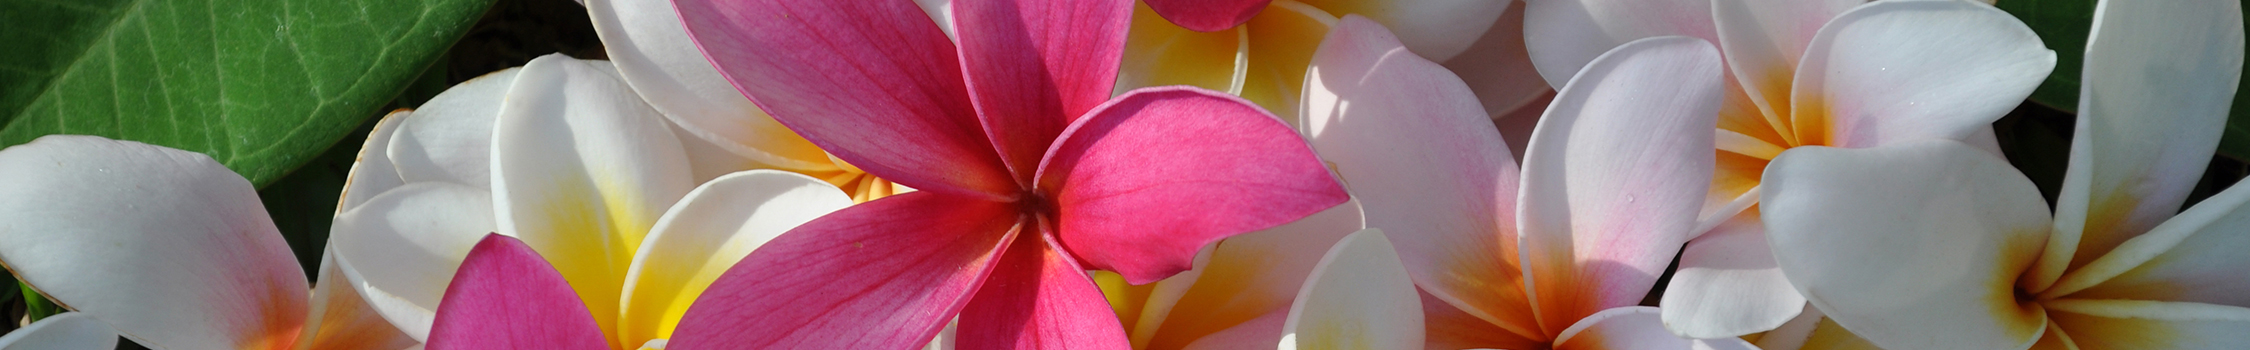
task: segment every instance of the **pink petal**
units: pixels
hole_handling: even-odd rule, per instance
[[[1144,0],[1148,5],[1163,18],[1181,27],[1196,31],[1209,32],[1231,28],[1249,21],[1273,0]]]
[[[1110,310],[1106,300],[1085,271],[1046,234],[1017,236],[973,300],[961,311],[961,325],[957,346],[966,349],[1129,349],[1129,344],[1119,320]]]
[[[926,192],[913,192],[864,203],[818,218],[769,241],[715,280],[686,312],[670,340],[670,349],[798,348],[821,349],[903,348],[923,345],[960,311],[990,270],[1019,216],[1008,204]]]
[[[990,141],[1019,181],[1027,181],[1037,170],[1036,166],[1047,147],[1071,121],[1110,98],[1132,11],[1132,0],[1053,1],[1049,0],[1018,0],[1014,1],[964,1],[951,8],[960,40],[959,52],[977,114]]]
[[[1133,284],[1148,283],[1188,269],[1198,249],[1221,238],[1282,225],[1347,201],[1348,195],[1306,144],[1287,124],[1245,101],[1221,93],[1190,87],[1136,89],[1098,108],[1071,126],[1048,154],[1037,177],[1040,190],[1052,200],[1062,245],[1091,268],[1118,272]]]
[[[1525,159],[1517,218],[1520,256],[1525,272],[1524,282],[1543,330],[1561,329],[1597,311],[1639,304],[1693,232],[1715,167],[1714,133],[1725,74],[1717,48],[1698,38],[1670,36],[1635,40],[1594,59],[1560,91],[1534,133]]]
[[[469,253],[457,271],[439,306],[429,334],[427,349],[606,349],[607,340],[580,298],[558,271],[530,247],[512,237],[489,233]]]
[[[978,192],[1009,196],[1015,188],[984,137],[968,97],[950,41],[914,3],[905,1],[683,0],[675,2],[690,35],[726,78],[769,115],[835,156],[874,175],[925,191],[964,194]]]

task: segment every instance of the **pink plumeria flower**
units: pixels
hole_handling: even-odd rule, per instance
[[[671,121],[699,174],[713,175],[748,169],[778,169],[813,176],[848,191],[857,203],[912,190],[874,176],[834,157],[782,125],[734,89],[695,46],[671,0],[590,0],[582,2],[619,76],[650,106]],[[699,180],[711,178],[699,175]]]
[[[2053,68],[2055,57],[2024,24],[2008,14],[1983,3],[1963,0],[1910,0],[1869,2],[1854,0],[1528,0],[1525,30],[1532,60],[1550,84],[1560,86],[1591,59],[1618,44],[1649,36],[1680,35],[1701,38],[1719,44],[1728,68],[1726,96],[1719,112],[1716,171],[1696,238],[1687,247],[1661,301],[1667,328],[1692,337],[1729,337],[1776,328],[1806,307],[1772,259],[1757,215],[1759,179],[1768,162],[1784,150],[1805,146],[1868,147],[1920,139],[1970,140],[1998,153],[1988,125],[2021,103]]]
[[[2004,159],[1956,141],[1932,141],[1864,149],[1808,148],[1783,154],[1766,174],[1764,221],[1781,267],[1804,295],[1833,321],[1875,345],[1887,348],[1938,349],[2213,349],[2250,347],[2250,278],[2250,257],[2239,250],[2250,245],[2250,185],[2236,184],[2182,211],[2183,200],[2201,177],[2220,138],[2242,69],[2245,44],[2239,1],[2101,2],[2088,41],[2077,124],[2068,170],[2052,216],[2035,186]]]
[[[1149,283],[1189,268],[1198,249],[1227,236],[1278,226],[1347,201],[1342,188],[1286,123],[1235,97],[1193,88],[1144,89],[1109,98],[1132,4],[1127,1],[982,1],[951,4],[955,45],[910,1],[687,1],[676,2],[689,33],[729,81],[774,118],[846,162],[877,176],[921,190],[858,205],[813,221],[767,243],[721,277],[684,317],[670,346],[677,348],[743,347],[890,348],[922,344],[959,314],[958,346],[967,348],[1024,347],[1123,348],[1128,342],[1086,270],[1112,270],[1133,283]]]
[[[1367,225],[1387,233],[1364,232],[1339,244],[1308,280],[1290,313],[1287,345],[1303,348],[1495,348],[1524,349],[1750,347],[1739,339],[1686,339],[1663,330],[1655,308],[1638,306],[1692,232],[1711,174],[1711,134],[1722,91],[1722,68],[1717,50],[1705,41],[1684,37],[1649,38],[1622,45],[1595,60],[1562,89],[1540,119],[1521,171],[1467,86],[1440,66],[1410,53],[1379,24],[1347,15],[1320,48],[1309,77],[1304,127],[1316,149],[1333,164],[1364,209]]]
[[[1544,103],[1533,105],[1534,99],[1550,92],[1524,52],[1523,13],[1517,1],[1337,0],[1149,0],[1136,7],[1120,73],[1119,89],[1169,85],[1192,85],[1234,94],[1264,106],[1279,115],[1294,116],[1301,101],[1303,76],[1315,50],[1339,17],[1356,13],[1393,29],[1412,52],[1445,65],[1466,81],[1495,119],[1521,107],[1542,108]]]
[[[89,136],[56,135],[0,151],[0,227],[0,262],[40,293],[75,312],[58,315],[0,339],[8,348],[48,345],[61,348],[109,348],[119,335],[155,349],[402,349],[419,344],[384,320],[344,279],[331,254],[323,258],[318,286],[309,282],[248,181],[203,154],[133,142]]]

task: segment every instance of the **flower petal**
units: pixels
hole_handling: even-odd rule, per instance
[[[959,332],[958,347],[972,349],[1131,349],[1118,318],[1111,313],[1101,293],[1085,271],[1052,240],[1050,234],[1041,233],[1036,235],[1017,235],[974,296],[961,311],[961,322],[970,325]]]
[[[1868,147],[1896,141],[1928,138],[1965,139],[2019,105],[2055,66],[2056,57],[2026,25],[2007,13],[1981,3],[1952,0],[1879,1],[1847,12],[1830,21],[1812,40],[1796,70],[1791,95],[1792,124],[1798,144],[1849,147]]]
[[[1114,92],[1119,94],[1136,88],[1178,85],[1189,85],[1236,94],[1241,94],[1248,69],[1249,46],[1247,28],[1235,28],[1217,32],[1199,32],[1179,27],[1157,15],[1145,2],[1137,1],[1132,15],[1130,28],[1122,55]]]
[[[1604,310],[1587,316],[1560,333],[1553,349],[1560,350],[1626,349],[1678,349],[1747,350],[1758,348],[1738,338],[1700,339],[1683,338],[1666,330],[1661,321],[1659,308],[1642,306],[1626,306]]]
[[[1323,39],[1338,22],[1338,18],[1318,8],[1294,1],[1275,2],[1268,10],[1237,29],[1242,34],[1246,50],[1241,58],[1244,65],[1240,85],[1230,92],[1254,103],[1289,122],[1297,121],[1299,113],[1297,109],[1302,103],[1303,87],[1308,66]]]
[[[705,183],[682,199],[659,220],[635,254],[624,281],[622,312],[617,325],[621,344],[636,344],[655,339],[669,338],[681,317],[714,280],[751,252],[781,234],[819,217],[851,205],[853,201],[836,187],[807,176],[775,170],[752,170],[726,175]]]
[[[370,307],[414,339],[425,340],[436,308],[461,261],[482,236],[497,231],[489,191],[451,182],[417,182],[378,195],[366,204],[338,215],[331,226],[330,253],[340,274],[326,275],[345,283],[355,295],[363,295],[372,300]]]
[[[1523,335],[1518,332],[1504,329],[1493,323],[1454,306],[1449,302],[1438,298],[1418,286],[1425,326],[1425,349],[1536,349],[1549,347],[1551,336],[1544,334]]]
[[[2014,282],[2033,261],[2045,238],[2049,217],[2037,189],[2008,163],[1994,155],[1953,140],[1924,140],[1864,149],[1798,147],[1782,154],[1765,171],[1760,208],[1773,252],[1785,275],[1808,300],[1831,318],[1858,335],[1886,348],[1943,349],[2023,348],[2036,340],[2045,326],[2039,307],[2018,301]]]
[[[1361,206],[1355,201],[1333,207],[1297,221],[1274,228],[1242,234],[1217,242],[1207,260],[1198,262],[1191,284],[1169,307],[1143,348],[1192,348],[1194,344],[1221,342],[1211,338],[1230,332],[1229,337],[1265,337],[1256,341],[1243,340],[1232,344],[1257,344],[1261,347],[1270,345],[1277,340],[1289,306],[1323,254],[1339,240],[1362,227]],[[1267,325],[1245,328],[1270,316]]]
[[[347,267],[336,260],[335,246],[332,242],[323,258],[317,282],[312,292],[311,309],[306,326],[297,339],[297,349],[343,350],[348,349],[391,350],[408,348],[422,343],[427,332],[427,319],[430,315],[424,310],[423,326],[415,330],[416,334],[409,334],[382,315],[368,296],[359,293],[359,279],[344,271]],[[451,270],[445,274],[450,279]]]
[[[1197,249],[1224,237],[1280,226],[1350,200],[1305,142],[1278,119],[1238,98],[1191,87],[1138,89],[1105,104],[1071,126],[1049,152],[1037,177],[1040,191],[1049,197],[1062,245],[1089,268],[1118,272],[1132,283],[1148,283],[1190,268]]]
[[[1754,210],[1738,215],[1688,243],[1681,254],[1677,270],[1664,292],[1660,303],[1665,326],[1676,333],[1691,338],[1736,337],[1775,329],[1797,316],[1807,302],[1789,282],[1774,259],[1759,216]]]
[[[1550,86],[1559,90],[1577,73],[1599,56],[1620,45],[1643,38],[1674,35],[1695,37],[1714,43],[1720,42],[1713,23],[1710,0],[1543,0],[1526,2],[1524,29],[1527,51],[1535,67]]]
[[[468,80],[445,90],[422,105],[410,116],[406,116],[399,121],[383,152],[397,168],[398,176],[407,182],[442,181],[474,186],[481,189],[490,189],[492,164],[490,160],[494,125],[523,68],[510,68]]]
[[[1789,102],[1792,81],[1798,64],[1820,28],[1841,13],[1863,4],[1866,0],[1712,0],[1712,13],[1720,44],[1734,78],[1764,116],[1787,125],[1781,118],[1790,114]]]
[[[0,350],[82,349],[108,349],[115,348],[119,334],[107,324],[87,314],[76,312],[65,312],[50,316],[9,332],[4,336],[0,336]]]
[[[1441,62],[1446,68],[1459,76],[1479,98],[1485,111],[1495,120],[1502,120],[1512,112],[1528,108],[1542,111],[1546,104],[1537,100],[1552,92],[1531,62],[1526,47],[1523,28],[1525,13],[1522,1],[1508,1],[1508,7],[1475,42],[1471,44],[1460,54]],[[1528,119],[1535,119],[1537,114],[1535,110]]]
[[[339,195],[338,213],[347,211],[360,205],[372,197],[404,184],[404,180],[400,177],[386,151],[388,143],[403,120],[409,118],[414,112],[410,110],[400,109],[383,116],[369,133],[345,179],[345,183]]]
[[[618,312],[617,301],[626,271],[645,234],[666,209],[691,189],[690,170],[681,147],[660,115],[645,105],[604,63],[550,55],[531,61],[522,70],[495,127],[493,151],[493,199],[499,232],[517,237],[544,255],[572,258],[550,261],[587,302],[599,324],[613,324]]]
[[[2250,307],[2250,279],[2241,278],[2241,271],[2250,270],[2250,257],[2239,253],[2241,247],[2250,246],[2250,201],[2250,186],[2233,186],[2192,207],[2144,234],[2125,241],[2106,254],[2064,274],[2052,288],[2039,293],[2045,297],[2100,298],[2195,302]]]
[[[2223,349],[2236,348],[2250,342],[2250,334],[2241,331],[2250,327],[2250,308],[2185,302],[2166,302],[2135,300],[2092,300],[2064,299],[2044,302],[2053,320],[2076,346],[2083,349]]]
[[[966,1],[951,7],[960,42],[958,46],[964,75],[983,131],[1019,183],[1029,180],[1050,143],[1072,122],[1110,98],[1133,7],[1132,0],[1094,0],[1072,1],[1019,0],[1015,1]]]
[[[822,171],[836,168],[819,148],[774,120],[733,87],[690,38],[672,1],[626,0],[586,0],[584,4],[609,59],[616,62],[619,75],[650,105],[695,138],[703,140],[729,152],[771,166],[800,171]],[[768,56],[777,53],[754,53]]]
[[[169,348],[215,348],[280,349],[295,339],[305,319],[309,287],[301,268],[268,216],[250,183],[205,155],[157,146],[88,136],[55,136],[0,150],[0,190],[0,246],[0,259],[16,276],[56,302],[108,323],[134,342]]]
[[[1251,20],[1273,0],[1146,0],[1149,6],[1163,18],[1179,26],[1196,31],[1210,32],[1231,28]]]
[[[727,80],[773,118],[840,159],[877,176],[925,191],[1007,197],[1017,188],[983,133],[962,78],[961,68],[951,43],[919,6],[907,1],[824,1],[766,0],[748,1],[682,0],[674,2],[690,35]]]
[[[488,234],[477,243],[463,261],[446,292],[430,332],[427,348],[434,350],[461,349],[608,349],[603,333],[581,298],[549,262],[522,242],[500,234]]]
[[[1327,252],[1316,266],[1292,305],[1285,323],[1280,348],[1285,349],[1407,349],[1420,347],[1424,342],[1424,328],[1420,300],[1403,264],[1381,229],[1370,228],[1347,236]]]
[[[2146,3],[2102,2],[2098,6],[2093,34],[2088,40],[2076,127],[2070,152],[2070,163],[2056,206],[2056,232],[2039,268],[2042,287],[2064,271],[2084,265],[2174,215],[2204,173],[2226,123],[2243,62],[2244,48],[2243,19],[2240,1]]]
[[[1446,61],[1457,57],[1488,34],[1488,29],[1496,28],[1495,24],[1515,1],[1459,1],[1437,0],[1377,1],[1334,0],[1301,0],[1305,3],[1339,16],[1354,14],[1363,16],[1394,32],[1405,47],[1418,55],[1434,61]],[[1505,30],[1516,35],[1521,35],[1521,30]]]
[[[1517,169],[1503,140],[1466,85],[1442,67],[1412,54],[1381,26],[1360,16],[1346,16],[1328,36],[1309,69],[1302,125],[1314,146],[1335,168],[1365,209],[1367,225],[1389,231],[1411,276],[1430,293],[1476,316],[1520,334],[1539,334],[1518,286],[1513,227]]]
[[[1716,47],[1696,38],[1671,36],[1636,40],[1595,59],[1559,93],[1536,128],[1524,161],[1523,185],[1516,209],[1526,288],[1543,329],[1553,332],[1598,311],[1639,304],[1693,233],[1710,184],[1715,162],[1713,136],[1723,85],[1724,66]]]
[[[1019,217],[1011,205],[931,192],[910,192],[852,206],[796,227],[750,253],[711,284],[682,317],[669,345],[671,349],[760,348],[898,348],[923,345],[959,312],[992,268]]]

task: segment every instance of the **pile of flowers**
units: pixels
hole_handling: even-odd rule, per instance
[[[32,290],[68,309],[0,337],[0,349],[110,349],[122,338],[156,349],[866,349],[1472,349],[2209,349],[2250,347],[2250,216],[2250,186],[2232,186],[2186,207],[2225,129],[2245,55],[2242,4],[2235,0],[2099,1],[2085,54],[2067,173],[2052,202],[1999,151],[1992,127],[2054,72],[2058,58],[2025,23],[1983,1],[1535,0],[1522,1],[1152,0],[583,0],[609,60],[551,55],[454,86],[417,108],[387,114],[362,143],[313,278],[308,279],[248,180],[201,153],[95,136],[53,135],[0,151],[0,262]]]

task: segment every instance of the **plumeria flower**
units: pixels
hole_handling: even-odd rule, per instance
[[[1717,50],[1705,41],[1684,37],[1648,38],[1623,45],[1596,59],[1561,90],[1540,120],[1520,171],[1466,85],[1440,66],[1415,55],[1376,23],[1347,15],[1324,43],[1311,66],[1303,125],[1317,151],[1335,167],[1365,211],[1366,225],[1386,232],[1390,243],[1397,252],[1339,246],[1321,266],[1292,305],[1288,343],[1300,348],[1490,348],[1529,349],[1749,347],[1739,339],[1687,340],[1662,329],[1656,308],[1638,306],[1692,232],[1711,174],[1711,133],[1721,96],[1723,68]],[[1393,274],[1356,272],[1382,269],[1393,258],[1422,294],[1417,295]]]
[[[370,295],[392,296],[377,308],[417,338],[429,341],[449,286],[470,250],[487,233],[508,234],[548,257],[575,292],[603,340],[593,344],[628,350],[668,337],[686,308],[718,274],[775,234],[852,203],[842,190],[817,179],[787,172],[756,170],[720,176],[690,191],[692,167],[665,119],[625,85],[609,63],[549,55],[534,60],[525,66],[467,82],[440,95],[422,109],[379,125],[355,170],[333,239],[340,260],[359,267],[351,278]],[[386,188],[395,178],[436,177]],[[378,192],[362,204],[352,205],[366,190]],[[431,172],[471,173],[475,176],[438,177]],[[452,161],[429,161],[422,156],[451,155]],[[375,142],[389,135],[389,145]]]
[[[1361,207],[1353,201],[1278,227],[1232,236],[1199,251],[1192,269],[1150,284],[1133,285],[1116,272],[1095,272],[1095,280],[1119,318],[1135,349],[1233,349],[1270,347],[1280,338],[1289,307],[1324,252],[1347,235],[1363,227]]]
[[[729,81],[774,118],[847,163],[918,190],[858,205],[807,223],[767,243],[718,279],[682,320],[671,347],[889,348],[920,345],[958,314],[960,348],[1023,347],[1124,348],[1129,342],[1085,270],[1112,270],[1132,283],[1149,283],[1189,268],[1198,249],[1225,237],[1285,224],[1349,200],[1341,187],[1285,122],[1238,98],[1194,88],[1145,89],[1109,98],[1132,4],[1125,1],[997,1],[952,3],[950,19],[959,44],[950,41],[913,1],[676,1],[690,34]]]
[[[2036,187],[2004,159],[1958,142],[1930,141],[1867,149],[1812,148],[1784,153],[1765,175],[1764,218],[1777,260],[1800,291],[1833,321],[1879,347],[1919,349],[2239,349],[2250,341],[2250,281],[2241,277],[2250,260],[2238,250],[2250,242],[2250,186],[2234,185],[2184,210],[2179,210],[2216,148],[2241,73],[2244,51],[2241,6],[2237,1],[2101,2],[2088,41],[2077,124],[2067,173],[2051,217]]]
[[[851,193],[853,199],[860,203],[912,189],[876,177],[833,156],[774,120],[736,90],[705,57],[689,37],[671,0],[588,0],[583,2],[608,56],[615,63],[618,74],[652,107],[673,122],[699,173],[723,173],[754,168],[786,170],[820,178]]]
[[[0,259],[13,273],[43,295],[74,312],[56,315],[1,339],[8,347],[51,344],[58,348],[109,348],[119,335],[143,345],[165,349],[403,349],[419,344],[384,320],[343,279],[330,254],[322,262],[317,285],[311,285],[248,181],[205,155],[175,149],[90,136],[55,135],[0,151],[0,202]]]
[[[2030,30],[2011,15],[1982,3],[1959,0],[1916,0],[1864,2],[1855,0],[1529,0],[1525,30],[1532,60],[1549,83],[1559,87],[1593,58],[1616,45],[1642,37],[1682,34],[1719,43],[1728,68],[1728,87],[1716,133],[1717,168],[1698,235],[1682,254],[1679,267],[1661,300],[1667,327],[1691,338],[1737,336],[1776,328],[1803,310],[1804,302],[1774,263],[1758,217],[1759,179],[1769,161],[1787,149],[1806,146],[1868,147],[1920,139],[1972,140],[1996,152],[1988,125],[2022,102],[2053,68],[2056,58]]]
[[[1524,50],[1521,7],[1512,0],[1474,1],[1428,0],[1143,0],[1136,8],[1120,74],[1119,91],[1133,88],[1170,85],[1191,85],[1236,94],[1284,116],[1294,115],[1301,99],[1303,76],[1316,48],[1340,15],[1358,14],[1394,29],[1407,47],[1418,54],[1443,63],[1466,81],[1496,120],[1521,107],[1541,107],[1531,102],[1549,90],[1539,80]]]

